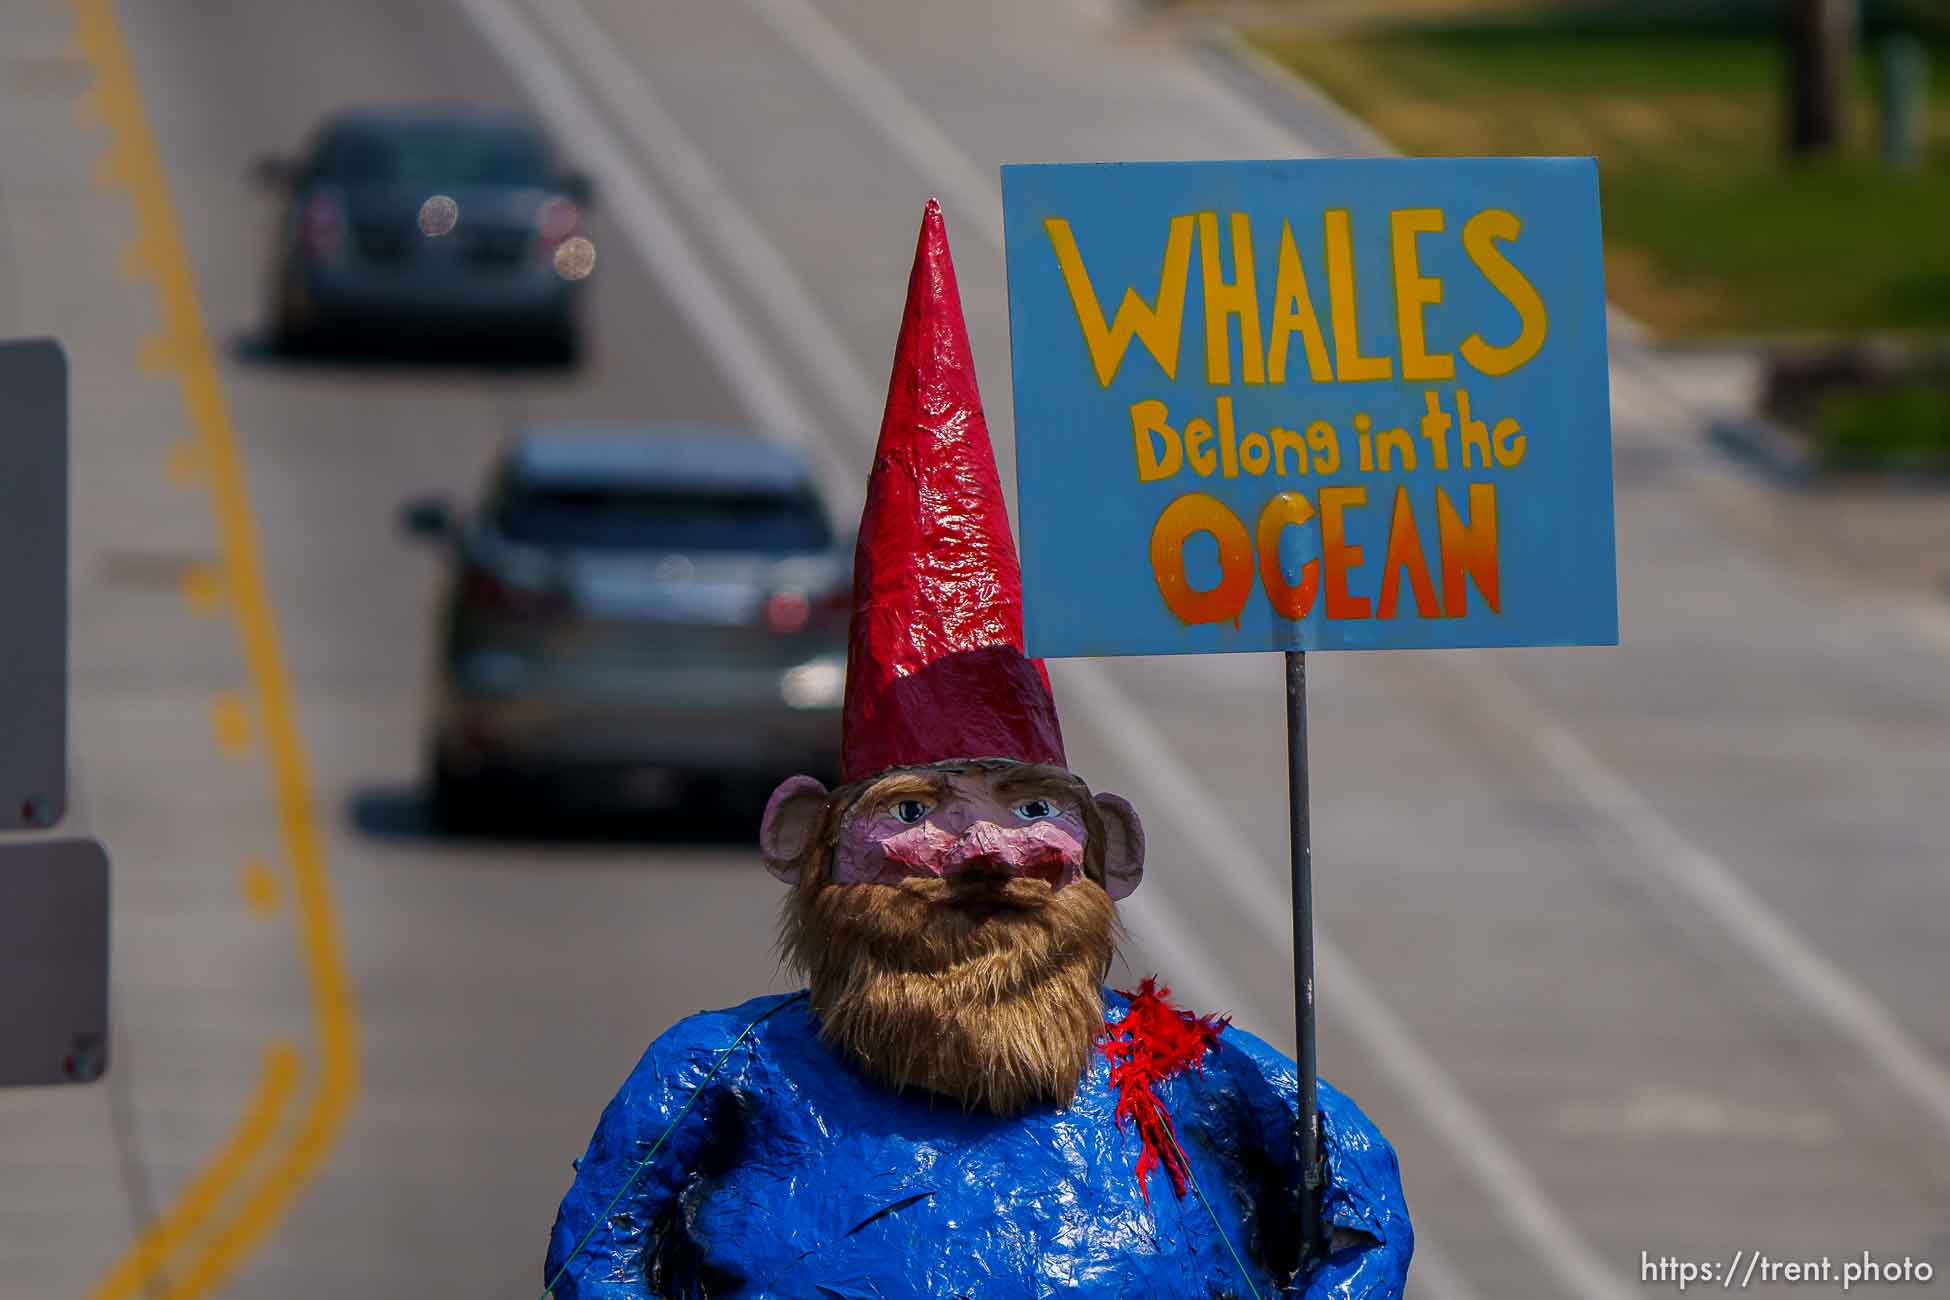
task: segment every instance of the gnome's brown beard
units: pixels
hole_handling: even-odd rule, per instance
[[[806,976],[824,1040],[852,1055],[869,1073],[894,1086],[917,1086],[1003,1116],[1040,1104],[1066,1105],[1072,1100],[1103,1024],[1101,985],[1114,952],[1116,924],[1113,904],[1101,886],[1086,878],[1056,890],[1041,880],[1020,879],[968,889],[937,878],[917,878],[892,885],[811,883],[795,890],[782,918],[781,937],[785,959]],[[996,905],[991,912],[962,905],[975,897]]]

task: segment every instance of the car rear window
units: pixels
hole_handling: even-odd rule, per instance
[[[810,492],[780,493],[747,491],[677,492],[592,486],[517,489],[506,494],[497,512],[497,528],[512,541],[540,547],[607,550],[804,552],[827,549],[834,541],[824,511]]]
[[[550,168],[545,146],[537,135],[517,128],[443,124],[337,129],[326,139],[320,151],[317,170],[322,175],[341,182],[362,184],[405,183],[543,185],[549,180]]]

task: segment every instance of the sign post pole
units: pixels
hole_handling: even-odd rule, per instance
[[[1297,1134],[1303,1181],[1300,1221],[1302,1249],[1300,1261],[1303,1271],[1315,1254],[1320,1233],[1321,1189],[1316,1064],[1309,785],[1306,698],[1306,654],[1302,651],[1285,652],[1290,821],[1290,841],[1296,1031],[1297,1103]]]

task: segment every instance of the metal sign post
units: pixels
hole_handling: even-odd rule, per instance
[[[1290,822],[1290,842],[1294,948],[1294,990],[1296,1014],[1297,1130],[1304,1189],[1300,1209],[1302,1252],[1299,1262],[1304,1270],[1319,1246],[1321,1202],[1320,1138],[1317,1093],[1309,787],[1308,773],[1305,652],[1285,652]]]
[[[8,585],[5,616],[0,623],[0,833],[42,831],[62,821],[67,805],[69,466],[68,367],[62,347],[52,338],[0,342],[0,552],[5,558]],[[93,1081],[107,1069],[110,869],[104,849],[91,839],[42,839],[0,845],[0,1088]]]

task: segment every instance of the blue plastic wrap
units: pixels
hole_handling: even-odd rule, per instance
[[[893,1297],[1249,1297],[1234,1255],[1195,1193],[1176,1199],[1167,1180],[1152,1179],[1148,1203],[1135,1175],[1141,1139],[1115,1124],[1108,1063],[1096,1055],[1073,1106],[1006,1119],[970,1113],[943,1099],[894,1092],[866,1078],[820,1040],[805,997],[784,994],[686,1018],[655,1041],[606,1110],[553,1228],[546,1270],[558,1300],[751,1296],[887,1300]],[[1400,1296],[1414,1241],[1392,1148],[1354,1104],[1324,1081],[1319,1088],[1328,1176],[1326,1219],[1373,1239],[1330,1255],[1300,1287],[1272,1270],[1292,1267],[1297,1186],[1294,1064],[1249,1033],[1228,1027],[1200,1070],[1180,1073],[1159,1086],[1196,1180],[1261,1296],[1377,1300]],[[695,1092],[696,1101],[633,1185],[631,1176]],[[1121,1020],[1126,999],[1106,994],[1107,1019]],[[726,1047],[763,1018],[705,1082]],[[595,1222],[626,1183],[630,1188],[603,1223]]]

